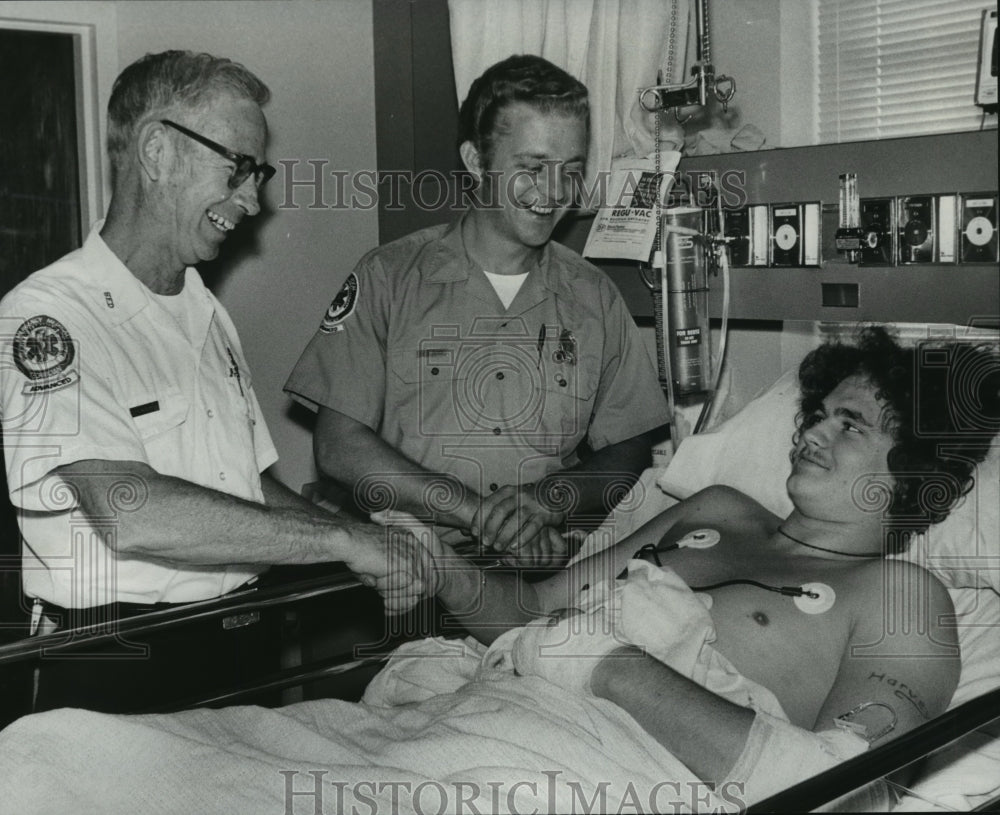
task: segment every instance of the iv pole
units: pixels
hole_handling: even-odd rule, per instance
[[[677,114],[678,108],[694,106],[705,107],[709,100],[709,93],[717,99],[725,111],[736,91],[735,80],[727,75],[716,76],[711,59],[711,42],[709,28],[709,0],[696,0],[696,60],[691,70],[694,79],[683,85],[662,84],[662,71],[657,84],[640,90],[640,104],[648,112],[657,113],[672,109],[679,122],[684,123]]]
[[[687,235],[692,240],[705,242],[704,264],[716,259],[723,272],[723,306],[720,344],[715,373],[693,432],[699,432],[708,418],[717,389],[725,356],[728,327],[729,299],[729,265],[722,229],[721,197],[716,194],[719,235],[712,235],[666,222],[662,215],[662,195],[656,198],[656,231],[652,266],[659,272],[658,282],[650,282],[639,267],[644,281],[654,294],[658,307],[659,327],[657,342],[664,388],[674,429],[670,436],[675,450],[681,440],[678,431],[677,395],[674,390],[678,372],[671,370],[671,338],[672,334],[667,264],[663,246],[663,232]],[[666,110],[671,110],[680,125],[691,119],[690,115],[682,120],[678,112],[680,107],[707,106],[710,93],[722,106],[724,113],[735,93],[735,81],[727,75],[716,76],[712,62],[708,12],[708,0],[696,0],[696,61],[691,71],[693,79],[685,85],[664,84],[661,70],[657,78],[658,85],[639,90],[640,105],[647,111],[655,114],[655,173],[660,176],[660,137],[661,117]],[[668,65],[673,65],[673,24],[668,54]],[[710,336],[706,336],[703,341],[710,342]]]

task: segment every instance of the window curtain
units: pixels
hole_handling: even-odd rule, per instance
[[[643,111],[638,103],[638,89],[657,83],[657,72],[662,70],[665,82],[684,83],[691,0],[448,0],[455,80],[460,104],[473,81],[489,66],[513,54],[531,53],[542,56],[580,79],[589,88],[591,108],[591,140],[587,176],[610,169],[612,157],[624,155],[646,156],[653,151],[653,116]]]

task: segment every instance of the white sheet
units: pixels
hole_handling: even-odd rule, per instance
[[[471,683],[455,693],[437,696],[416,705],[377,709],[338,701],[309,702],[278,710],[246,707],[218,711],[200,710],[165,716],[113,717],[73,710],[56,711],[19,720],[0,735],[5,768],[0,785],[4,806],[17,813],[92,813],[99,814],[210,813],[285,814],[290,791],[312,791],[317,775],[323,784],[320,812],[376,812],[440,811],[454,811],[475,806],[480,812],[572,811],[575,782],[587,801],[600,790],[594,779],[606,780],[607,809],[614,811],[630,792],[644,800],[660,781],[697,781],[617,706],[596,700],[576,700],[540,679],[519,679]],[[317,802],[315,795],[296,795],[291,812],[314,813]],[[670,789],[662,788],[657,808],[666,812],[672,807]]]

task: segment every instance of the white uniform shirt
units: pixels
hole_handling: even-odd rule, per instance
[[[187,269],[183,297],[188,305],[186,325],[181,326],[155,296],[129,272],[98,235],[99,223],[80,249],[30,276],[0,301],[0,383],[4,449],[11,500],[18,509],[23,543],[23,583],[26,594],[66,607],[89,607],[112,602],[185,602],[222,595],[253,577],[256,571],[243,566],[181,569],[137,558],[117,557],[108,539],[115,534],[115,518],[97,522],[77,512],[78,496],[70,480],[48,475],[59,466],[86,459],[140,461],[161,472],[252,501],[264,502],[259,474],[278,458],[262,417],[236,331],[227,313],[192,268]],[[123,513],[147,500],[146,485],[125,475],[112,494],[112,505]]]

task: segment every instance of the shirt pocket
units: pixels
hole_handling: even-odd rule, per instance
[[[257,417],[255,407],[256,399],[253,388],[251,375],[247,367],[243,366],[239,370],[239,376],[229,375],[234,404],[239,404],[239,413],[244,416],[251,429],[257,424]]]
[[[600,373],[600,360],[584,355],[576,358],[573,364],[556,362],[550,355],[544,358],[541,367],[541,374],[543,381],[544,401],[543,420],[546,431],[551,434],[560,436],[574,446],[587,435],[594,408]]]
[[[394,426],[409,434],[419,434],[425,437],[465,435],[473,424],[468,419],[468,411],[462,410],[465,379],[457,364],[457,356],[448,349],[406,349],[389,352],[387,359],[390,375],[387,382],[386,402],[383,415],[386,426]]]
[[[585,436],[594,404],[599,368],[582,357],[576,364],[559,364],[532,354],[519,347],[509,348],[476,347],[471,344],[465,347],[395,351],[389,354],[390,381],[385,414],[386,420],[408,433],[418,432],[423,437],[505,436],[512,433],[523,439],[536,438],[549,444],[555,439],[578,440]]]
[[[187,421],[190,410],[190,403],[186,396],[178,390],[168,390],[156,393],[133,394],[128,398],[129,411],[135,428],[145,445],[159,443],[176,431]]]

